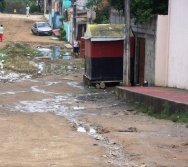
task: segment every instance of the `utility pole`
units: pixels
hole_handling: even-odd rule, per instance
[[[47,1],[45,0],[44,1],[44,14],[46,14],[46,5]]]
[[[130,0],[125,0],[125,11],[124,28],[124,47],[123,64],[123,85],[128,86],[132,85],[130,83]]]
[[[73,41],[76,37],[76,25],[77,27],[76,22],[76,0],[73,0]]]

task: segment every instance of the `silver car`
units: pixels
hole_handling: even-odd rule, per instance
[[[52,35],[52,29],[48,23],[46,22],[35,22],[32,26],[31,30],[33,34],[40,35]]]

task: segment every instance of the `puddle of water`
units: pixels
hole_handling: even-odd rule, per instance
[[[77,132],[87,133],[86,132],[88,131],[83,127],[79,127],[81,126],[77,127]],[[96,130],[94,128],[90,127],[88,128],[90,128],[88,133],[91,134],[96,134]]]
[[[58,81],[60,82],[48,82],[46,86],[57,85],[55,84],[60,84],[62,82]]]
[[[67,59],[71,59],[74,58],[70,55],[71,54],[67,52],[62,55],[62,59],[69,60]]]
[[[43,90],[38,88],[38,86],[33,86],[31,87],[32,91],[37,92],[44,94],[45,94],[48,95],[46,94],[51,95],[57,95],[61,93],[57,93]],[[45,85],[44,84],[44,86],[45,86]]]
[[[76,82],[67,82],[67,84],[73,87],[74,87],[84,90],[84,86],[81,86],[77,85],[81,83]]]
[[[39,69],[38,73],[43,73],[44,71],[45,64],[42,62],[38,64],[38,69]]]
[[[74,110],[81,110],[85,109],[85,107],[73,107]]]
[[[36,49],[44,55],[42,56],[52,57],[52,50],[48,48],[38,48]]]
[[[48,94],[51,98],[47,99],[43,99],[39,101],[23,101],[19,102],[13,111],[18,110],[16,111],[27,112],[52,112],[58,115],[64,116],[66,119],[72,122],[76,125],[77,129],[77,132],[87,133],[89,135],[93,136],[94,139],[99,141],[101,144],[105,146],[107,152],[111,158],[111,163],[116,165],[117,166],[124,166],[123,163],[125,164],[126,160],[123,152],[121,147],[116,144],[116,145],[110,143],[105,136],[102,135],[97,133],[97,132],[91,125],[86,123],[87,122],[81,122],[78,118],[79,116],[87,114],[86,112],[82,110],[84,108],[80,107],[76,107],[72,108],[69,106],[74,105],[76,105],[78,100],[79,99],[75,98],[75,94],[65,93],[58,95],[54,92],[51,92],[45,91],[39,87],[33,85],[32,89],[33,91],[40,92],[46,94]],[[50,82],[45,85],[41,86],[46,86],[54,84],[57,84],[57,82]],[[70,85],[75,85],[79,83],[74,82],[70,82]],[[90,94],[91,96],[95,96],[95,94]],[[54,98],[51,96],[50,95],[54,95]],[[85,96],[87,95],[82,95]]]
[[[62,64],[61,69],[65,69],[70,70],[75,69],[71,66],[63,65]]]
[[[0,53],[0,57],[5,57],[6,55],[7,54]]]
[[[82,122],[78,122],[77,120],[74,120],[75,125],[76,123],[77,128],[77,132],[87,133],[93,136],[93,135],[98,136],[100,135],[96,134],[96,130],[92,127],[91,126],[84,123],[83,123],[85,127],[80,126],[78,125]]]
[[[52,49],[48,48],[37,48],[38,51],[41,52],[44,57],[48,57],[52,59],[58,59],[60,56],[60,46],[54,46]]]
[[[5,60],[0,60],[0,69],[3,69],[4,65],[3,62],[4,64]],[[5,55],[4,54],[0,54],[0,57],[4,57]]]
[[[55,70],[60,69],[62,69],[61,65],[57,64],[48,64],[41,62],[43,63],[39,63],[37,67],[38,67],[39,71],[38,72],[39,74],[44,73],[51,73],[58,74],[58,71]],[[61,73],[60,71],[59,73]]]
[[[59,58],[66,59],[71,59],[73,58],[70,53],[66,52],[62,54],[61,55],[61,50],[60,46],[53,46],[53,47],[52,49],[48,48],[38,48],[36,49],[44,55],[42,56],[46,56],[52,59],[52,60],[57,59],[61,59]]]
[[[8,95],[6,94],[12,95],[20,93],[25,93],[27,91],[18,91],[16,92],[0,92],[0,95]]]
[[[94,134],[96,133],[96,130],[94,128],[90,128],[90,129],[89,133]]]
[[[60,46],[54,46],[53,49],[53,53],[51,58],[54,59],[58,59],[60,56]]]
[[[87,132],[85,128],[81,127],[78,127],[77,130],[77,132]]]
[[[52,49],[48,48],[37,48],[38,51],[41,52],[44,57],[49,57],[49,59],[54,60],[58,59],[62,59],[66,60],[71,59],[73,58],[70,53],[67,52],[63,53],[62,54],[60,46],[54,46]],[[61,68],[62,69],[72,70],[75,68],[71,66],[60,65],[62,66],[54,64],[47,64],[42,62],[36,65],[37,66],[39,70],[38,72],[39,74],[43,73],[47,73],[50,72],[50,74],[53,70]]]
[[[24,80],[31,80],[31,75],[22,74],[12,73],[14,72],[10,73],[6,73],[5,71],[0,71],[0,81],[11,82],[16,82],[14,81],[20,82]]]
[[[77,129],[77,132],[84,133],[86,133],[91,136],[106,148],[106,152],[110,154],[108,155],[113,158],[110,159],[112,164],[116,164],[118,166],[122,166],[122,162],[123,164],[125,162],[125,158],[123,153],[121,147],[116,144],[116,145],[110,143],[105,136],[102,135],[97,133],[97,130],[89,124],[85,122],[81,122],[78,118],[83,115],[87,114],[82,110],[82,107],[70,107],[70,105],[77,104],[78,99],[76,99],[74,94],[66,93],[63,94],[58,96],[58,95],[54,96],[54,98],[44,99],[40,101],[21,101],[15,108],[15,110],[23,112],[51,112],[57,115],[63,116],[68,120],[76,125]],[[40,87],[34,86],[36,87],[32,87],[33,91],[40,92],[45,94],[49,92],[43,91]],[[51,85],[56,84],[56,82],[50,82],[45,85],[42,86],[46,86]],[[55,95],[55,93],[51,92],[51,93],[47,95],[51,95],[51,94]],[[114,154],[116,157],[116,159],[114,159]]]
[[[62,69],[67,69],[67,66],[66,65],[62,65],[61,68]]]

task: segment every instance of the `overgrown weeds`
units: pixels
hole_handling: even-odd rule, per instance
[[[4,60],[4,68],[7,69],[19,72],[29,73],[33,73],[37,71],[37,67],[32,63],[30,62],[36,57],[42,56],[42,54],[38,51],[34,49],[29,47],[30,46],[23,44],[17,43],[13,45],[7,44],[4,48],[0,49],[1,56],[0,54],[0,60]]]
[[[155,110],[155,108],[151,106],[147,107],[147,106],[141,103],[137,102],[135,102],[134,105],[135,108],[139,111],[147,114],[158,119],[165,119],[170,120],[174,122],[177,122],[186,123],[186,127],[188,128],[188,111],[176,111],[174,113],[170,106],[168,102],[165,102],[162,106],[163,109],[160,112]]]

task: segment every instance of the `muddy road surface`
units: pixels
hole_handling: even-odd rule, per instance
[[[27,74],[19,74],[12,71],[5,74],[6,69],[0,69],[0,166],[5,167],[91,167],[188,167],[188,129],[185,125],[164,120],[158,120],[138,112],[133,108],[127,105],[125,101],[118,100],[114,93],[114,87],[110,86],[105,89],[96,89],[93,87],[84,86],[82,81],[84,70],[84,59],[80,58],[72,59],[62,61],[57,67],[54,61],[50,69],[35,77]],[[26,43],[32,46],[51,46],[58,45],[64,49],[64,42],[50,39],[52,38],[48,36],[36,36],[31,33],[30,29],[33,21],[44,20],[44,16],[32,16],[28,18],[23,15],[16,15],[0,14],[0,24],[4,24],[4,42],[0,43],[0,47],[17,42]],[[67,52],[72,52],[68,49]],[[69,64],[66,68],[64,67]]]

